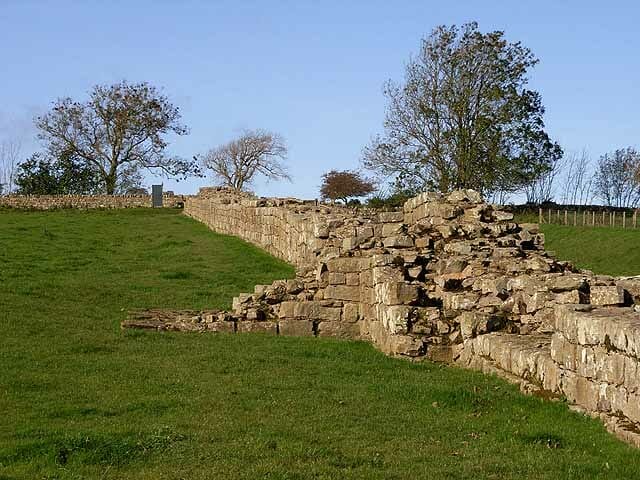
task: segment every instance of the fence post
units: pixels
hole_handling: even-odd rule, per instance
[[[560,211],[558,208],[557,213],[557,220],[558,224],[561,224]]]
[[[602,226],[604,227],[606,225],[605,220],[605,213],[606,213],[603,209],[602,216]]]
[[[568,225],[568,213],[566,209],[565,208],[564,215],[564,224],[567,225]]]
[[[549,207],[548,214],[548,216],[549,222],[547,223],[551,224],[552,215],[551,210]]]
[[[539,224],[542,224],[543,222],[543,212],[542,208],[539,208]]]
[[[577,226],[577,211],[574,211],[574,215],[573,222],[574,226]]]
[[[595,227],[595,211],[593,211],[592,214],[592,226]]]
[[[633,227],[635,230],[637,223],[637,210],[634,210],[633,219]]]
[[[587,211],[583,211],[583,221],[582,225],[584,226],[586,225],[586,221]]]
[[[622,224],[622,228],[625,229],[626,227],[626,211],[623,211]]]

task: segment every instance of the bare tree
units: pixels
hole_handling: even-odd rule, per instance
[[[0,194],[9,194],[13,192],[15,186],[15,182],[18,164],[21,153],[21,141],[8,139],[0,142]]]
[[[596,195],[608,205],[618,207],[637,207],[640,202],[640,186],[637,173],[640,169],[640,153],[629,147],[603,155],[599,158],[594,180]]]
[[[593,177],[591,163],[591,159],[585,148],[581,151],[571,153],[564,157],[563,162],[563,169],[564,173],[561,200],[563,204],[574,205],[586,205],[590,203],[592,199],[592,189]]]
[[[87,102],[77,102],[69,98],[58,99],[48,113],[36,119],[36,126],[39,130],[39,138],[45,142],[50,157],[59,158],[64,154],[74,154],[98,170],[108,194],[113,194],[117,189],[119,178],[126,172],[140,168],[158,170],[167,175],[182,177],[198,173],[197,165],[193,162],[167,156],[164,151],[168,144],[165,138],[167,134],[185,135],[188,129],[179,123],[180,115],[178,108],[172,105],[166,96],[160,94],[156,88],[147,83],[129,84],[125,81],[109,86],[98,85],[93,88]]]
[[[216,181],[222,185],[227,186],[239,191],[245,189],[258,176],[263,176],[270,180],[291,179],[283,162],[286,158],[287,148],[283,138],[277,134],[262,130],[246,130],[238,138],[211,150],[200,158],[203,168],[211,171]]]
[[[524,186],[523,190],[526,196],[527,203],[539,205],[552,200],[555,193],[554,188],[556,181],[562,170],[564,164],[563,159],[556,159],[551,163],[551,168],[542,174],[532,182]]]

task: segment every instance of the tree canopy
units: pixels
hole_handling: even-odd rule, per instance
[[[320,188],[320,192],[323,199],[335,200],[340,199],[347,205],[349,198],[355,198],[364,196],[373,192],[375,188],[373,182],[368,179],[362,177],[359,172],[349,171],[340,171],[332,170],[322,175],[322,183]]]
[[[551,140],[544,129],[543,115],[545,111],[539,93],[527,88],[527,72],[538,62],[531,51],[520,44],[507,42],[502,31],[482,33],[475,22],[461,26],[438,26],[422,43],[418,55],[410,59],[405,70],[404,82],[400,84],[389,81],[385,84],[384,93],[388,101],[384,125],[384,134],[377,137],[363,150],[363,164],[383,176],[394,180],[405,189],[447,191],[458,188],[473,188],[485,193],[497,190],[512,191],[522,187],[547,171],[562,154],[560,146]]]
[[[96,171],[108,195],[117,192],[119,178],[141,169],[156,170],[168,175],[182,178],[199,172],[195,162],[169,156],[165,152],[168,142],[166,137],[170,134],[181,135],[188,133],[187,128],[180,123],[181,116],[178,109],[170,103],[167,97],[159,93],[156,88],[146,83],[130,84],[124,81],[113,85],[98,85],[93,88],[86,102],[77,102],[68,97],[57,100],[49,112],[36,119],[39,137],[45,143],[49,157],[60,158],[64,155],[72,155]]]
[[[101,180],[95,168],[71,155],[64,155],[58,159],[49,158],[41,153],[35,153],[26,161],[19,164],[15,181],[19,194],[32,195],[77,194],[92,194],[101,192]]]

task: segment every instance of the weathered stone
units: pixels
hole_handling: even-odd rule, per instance
[[[268,321],[261,322],[249,321],[239,321],[236,323],[237,333],[262,333],[277,334],[277,323]]]
[[[402,223],[404,219],[404,213],[399,211],[397,212],[378,212],[378,218],[379,222],[384,223]]]
[[[341,314],[341,307],[324,306],[321,301],[286,301],[281,303],[277,314],[278,318],[305,318],[311,320],[320,320],[339,321]]]
[[[460,325],[460,329],[463,339],[475,338],[475,336],[490,332],[502,325],[502,320],[498,317],[486,314],[475,312],[464,312],[455,319]]]
[[[291,336],[315,336],[313,322],[308,319],[296,319],[286,318],[278,320],[278,331],[280,335]]]
[[[381,234],[383,237],[387,237],[399,234],[402,232],[403,227],[404,223],[386,223],[382,225]]]
[[[612,305],[620,305],[624,304],[624,292],[623,288],[615,286],[592,286],[590,290],[590,303],[593,305],[605,306]]]
[[[414,247],[413,239],[407,235],[393,235],[383,239],[383,245],[387,248],[407,248]]]
[[[483,199],[480,193],[474,190],[466,189],[468,190],[458,190],[454,191],[447,196],[447,201],[453,203],[465,202],[474,203],[482,203]]]
[[[346,282],[346,273],[330,272],[328,274],[328,283],[334,285],[338,285],[345,284]]]
[[[324,298],[329,299],[333,299],[351,301],[360,301],[360,292],[359,288],[355,286],[337,285],[328,285],[325,290]]]
[[[392,305],[409,304],[415,302],[418,298],[419,293],[418,286],[401,282],[386,282],[384,283],[376,284],[374,288],[377,302],[386,305]]]
[[[452,293],[446,292],[443,296],[443,309],[457,311],[466,310],[470,310],[475,307],[479,299],[479,295],[471,292],[465,293]]]

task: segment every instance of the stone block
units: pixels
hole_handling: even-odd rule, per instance
[[[464,340],[472,338],[498,329],[503,323],[502,319],[493,315],[476,312],[465,312],[457,317],[455,321],[459,323],[462,336]]]
[[[342,316],[342,321],[346,322],[353,323],[358,321],[360,317],[359,312],[360,308],[357,303],[346,303],[343,305]]]
[[[288,318],[278,320],[278,329],[280,335],[291,336],[314,336],[313,322],[311,320],[303,319],[293,319]]]
[[[603,306],[618,305],[624,304],[624,290],[622,287],[614,286],[592,286],[590,289],[590,303],[593,305]]]
[[[584,275],[567,273],[568,274],[550,274],[543,277],[544,285],[545,287],[554,292],[568,292],[576,290],[584,290],[587,286]]]
[[[447,197],[447,201],[453,203],[467,202],[470,203],[483,203],[482,195],[478,192],[470,189],[465,190],[457,190],[450,193]]]
[[[409,326],[411,311],[410,307],[403,305],[395,305],[391,306],[383,305],[376,305],[376,317],[378,318],[386,332],[393,335],[400,334],[407,334],[409,330]]]
[[[206,328],[208,331],[220,333],[234,333],[235,329],[234,322],[230,321],[214,321],[206,324]]]
[[[341,316],[341,307],[337,306],[331,306],[323,305],[322,301],[313,300],[315,301],[287,301],[280,303],[277,316],[281,319],[286,318],[303,318],[311,320],[320,320],[339,321]]]
[[[414,247],[413,239],[409,236],[400,234],[398,235],[394,235],[383,238],[383,244],[385,248],[407,248]]]
[[[387,282],[376,284],[374,288],[376,303],[380,303],[386,305],[392,305],[409,304],[416,301],[419,296],[419,290],[417,285],[412,284],[408,284],[404,282],[392,282]]]
[[[640,304],[640,277],[628,277],[616,281],[616,285],[622,289],[633,303]]]
[[[341,273],[358,272],[369,267],[370,259],[365,257],[340,257],[336,258],[333,258],[327,261],[327,265],[328,271]]]
[[[239,321],[235,323],[237,328],[237,333],[260,333],[277,334],[277,323],[269,321],[262,322],[244,321]]]
[[[473,309],[477,304],[480,297],[478,294],[471,292],[463,292],[459,293],[445,292],[443,294],[443,308],[446,310],[460,311]]]
[[[402,232],[403,227],[404,223],[398,222],[400,223],[387,223],[383,224],[381,230],[381,234],[383,237],[387,237],[399,234]]]
[[[318,336],[327,337],[333,337],[349,339],[356,339],[360,338],[360,326],[356,323],[321,321],[318,325],[317,329],[318,333]]]
[[[404,216],[403,212],[398,211],[396,212],[382,212],[378,213],[378,219],[380,223],[399,223],[403,222]]]
[[[360,291],[359,287],[355,286],[339,285],[328,285],[325,289],[324,295],[325,299],[332,299],[350,301],[354,302],[360,300]]]
[[[360,282],[360,274],[358,273],[347,273],[345,277],[345,281],[346,285],[351,286],[358,286]]]

